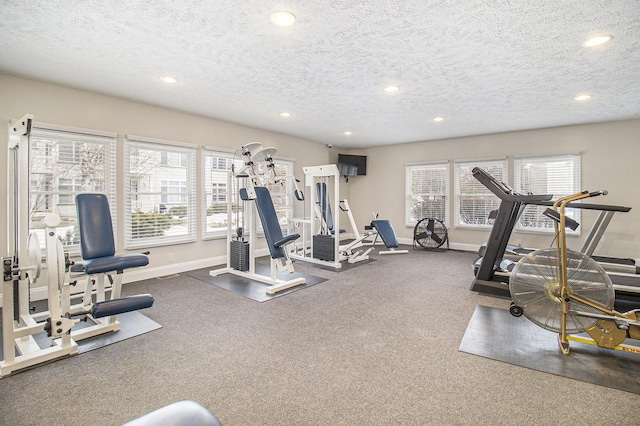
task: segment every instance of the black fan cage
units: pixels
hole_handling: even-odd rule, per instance
[[[444,223],[440,219],[434,218],[423,218],[414,226],[414,238],[413,242],[414,248],[435,249],[441,248],[445,243],[448,250],[448,231]]]

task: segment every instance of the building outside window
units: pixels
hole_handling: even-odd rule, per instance
[[[449,180],[449,165],[446,161],[445,163],[417,165],[407,165],[405,168],[405,224],[408,226],[415,226],[417,222],[424,218],[435,218],[440,220],[447,224],[448,220]]]
[[[164,141],[143,137],[127,135],[125,139],[126,164],[125,177],[125,216],[126,220],[125,241],[125,248],[136,248],[195,241],[196,229],[196,173],[195,169],[196,157],[196,146],[179,142]]]
[[[507,159],[498,160],[483,160],[454,163],[454,185],[455,219],[453,224],[457,227],[463,227],[485,229],[490,229],[493,221],[488,218],[491,211],[499,209],[500,199],[474,177],[472,171],[475,166],[483,169],[499,181],[507,182]]]
[[[229,186],[228,178],[233,164],[236,171],[241,169],[243,165],[242,159],[230,152],[205,149],[203,153],[204,185],[203,238],[219,238],[227,235],[227,203],[232,202],[232,228],[235,229],[239,226],[247,227],[243,220],[243,207],[253,207],[252,203],[242,203],[237,192],[242,185],[247,185],[246,181],[241,178],[232,178]],[[271,195],[279,222],[283,229],[287,229],[288,223],[293,214],[293,206],[294,198],[292,181],[288,179],[282,183],[267,185]],[[278,177],[293,175],[293,161],[284,159],[274,159],[275,172]],[[256,229],[261,233],[261,224],[257,215]],[[259,167],[257,173],[268,173]],[[244,228],[245,233],[249,230]]]
[[[34,123],[29,145],[30,153],[30,189],[30,229],[38,235],[40,240],[44,241],[44,231],[40,224],[42,220],[47,214],[54,213],[60,216],[61,220],[56,232],[66,250],[72,254],[79,254],[79,233],[75,203],[75,196],[80,193],[104,193],[108,197],[114,221],[113,225],[116,230],[115,214],[117,206],[115,194],[115,174],[116,134],[107,132],[38,123]]]
[[[525,194],[529,193],[536,194],[552,194],[554,199],[581,191],[581,167],[580,154],[571,154],[567,155],[518,157],[514,158],[514,188],[517,192]],[[522,213],[516,226],[516,230],[523,231],[554,232],[553,221],[541,213],[548,207],[544,206],[528,205]],[[581,218],[580,209],[569,209],[565,211],[567,216],[579,222]],[[578,233],[579,229],[574,231],[567,229],[567,233]]]

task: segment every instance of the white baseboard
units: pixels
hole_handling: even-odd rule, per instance
[[[449,248],[453,250],[467,251],[474,252],[478,252],[479,246],[475,244],[455,243],[449,243]],[[413,245],[413,240],[408,238],[399,238],[398,241],[400,244],[409,245]],[[445,243],[442,248],[446,248],[446,243]]]
[[[227,260],[225,255],[212,258],[202,259],[193,261],[162,265],[162,266],[146,268],[141,268],[124,273],[123,280],[123,284],[124,284],[171,275],[218,265],[225,264]]]
[[[212,258],[200,259],[192,261],[170,264],[154,267],[146,267],[128,271],[123,274],[123,285],[148,279],[152,279],[161,277],[214,266],[226,264],[226,256],[218,256]],[[43,300],[48,297],[47,287],[45,285],[36,287],[30,289],[30,298],[32,301]],[[270,253],[267,248],[256,250],[256,257],[267,255]],[[4,296],[0,293],[0,308],[2,305]]]

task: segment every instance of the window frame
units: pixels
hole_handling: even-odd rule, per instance
[[[450,214],[449,210],[450,192],[450,165],[448,161],[443,162],[412,164],[405,164],[405,226],[410,227],[414,227],[422,218],[429,217],[440,219],[447,226],[449,226]],[[412,189],[418,184],[413,181],[415,171],[429,172],[442,171],[444,168],[444,191],[440,191],[436,188],[428,186],[421,188],[425,190],[416,193]],[[414,211],[421,199],[424,203],[424,197],[443,197],[443,202],[442,200],[444,215],[438,215],[433,213],[433,209],[420,208],[421,213],[421,217],[414,217]]]
[[[201,237],[204,240],[226,238],[229,224],[227,222],[227,202],[234,202],[232,191],[235,186],[235,182],[231,181],[231,188],[228,184],[232,164],[237,171],[242,165],[242,158],[236,152],[206,147],[203,147],[201,164],[203,173],[201,181],[203,190],[202,192],[201,223],[202,228]],[[209,223],[210,219],[209,212],[209,208],[217,210],[223,210],[216,214],[222,215],[225,226],[217,227],[210,230]],[[214,202],[212,198],[214,193],[213,184],[226,186],[223,194],[225,198],[224,202]],[[221,168],[222,160],[226,161],[225,168]],[[213,204],[224,204],[224,209],[220,206],[216,207]],[[217,191],[215,192],[219,197],[221,192]]]
[[[117,133],[48,123],[33,122],[30,138],[29,149],[30,164],[29,169],[29,231],[36,233],[42,242],[44,238],[44,231],[39,224],[42,218],[49,213],[57,213],[61,218],[61,224],[56,227],[56,232],[66,251],[73,256],[81,255],[75,196],[81,193],[100,193],[106,195],[109,203],[115,240],[117,227],[116,214],[118,208],[116,192],[116,173]],[[80,159],[84,152],[92,156],[90,161],[66,161],[60,161],[60,146],[65,146],[64,150],[72,153],[74,159]],[[33,202],[37,197],[42,197],[42,203]],[[62,181],[71,183],[61,188]],[[88,178],[99,176],[95,181]],[[41,183],[43,188],[37,188]],[[85,170],[88,166],[92,170]]]
[[[125,245],[125,249],[135,249],[195,242],[197,231],[197,194],[196,175],[197,145],[183,142],[165,140],[133,135],[125,135],[124,144],[125,167],[124,174],[124,185]],[[168,221],[172,225],[167,229],[161,229],[163,235],[136,236],[134,230],[134,215],[140,210],[140,219],[145,215],[155,215],[156,219],[151,221],[157,223]],[[133,171],[134,161],[140,161],[140,151],[146,151],[149,170],[144,171]],[[166,189],[163,193],[161,181],[185,181],[184,192],[181,185],[179,190],[173,192]],[[166,232],[174,226],[184,227],[184,231],[179,231],[172,235]],[[177,164],[165,161],[168,158],[178,158]],[[162,174],[162,169],[166,173],[169,169],[173,175]],[[172,207],[176,207],[175,214],[171,216]],[[163,197],[172,203],[162,203]],[[155,229],[153,233],[161,232]]]
[[[202,230],[201,235],[203,240],[226,238],[228,233],[228,223],[223,227],[219,227],[209,232],[209,222],[208,212],[212,204],[211,198],[213,194],[213,176],[209,175],[216,172],[221,174],[216,183],[226,185],[226,191],[216,191],[218,196],[224,195],[226,199],[224,212],[225,216],[224,222],[226,223],[226,207],[228,202],[234,203],[239,202],[239,207],[231,207],[235,213],[237,208],[238,220],[242,215],[243,203],[234,197],[233,191],[239,190],[237,179],[228,180],[228,175],[231,171],[231,165],[234,165],[235,171],[243,167],[243,160],[237,151],[233,152],[215,148],[203,147],[202,164],[203,173],[201,181],[203,189],[202,200],[202,206],[200,210]],[[294,188],[291,179],[286,179],[283,185],[275,184],[267,184],[266,186],[270,191],[279,222],[283,229],[287,229],[294,212]],[[277,176],[294,176],[295,159],[276,157],[273,160]],[[262,224],[256,215],[256,229],[257,235],[263,236]],[[221,159],[227,159],[227,170],[220,170]],[[244,229],[245,237],[250,230]],[[232,221],[237,220],[234,212]],[[211,166],[211,170],[207,169]]]
[[[473,176],[471,172],[474,167],[479,167],[486,170],[497,179],[501,181],[508,181],[508,162],[506,157],[502,158],[469,160],[460,160],[454,162],[454,227],[464,229],[490,230],[493,225],[489,218],[489,213],[499,207],[501,200]],[[463,197],[471,197],[485,202],[485,207],[480,209],[472,214],[480,218],[480,223],[463,223],[461,217],[464,216],[461,211]],[[473,190],[461,194],[461,181],[466,181],[468,189]],[[501,170],[501,176],[496,176],[496,168]],[[465,169],[463,175],[461,169]]]
[[[294,185],[290,178],[285,180],[283,184],[268,184],[267,187],[269,189],[279,222],[281,227],[286,230],[290,221],[293,217],[294,209]],[[279,177],[289,176],[295,179],[294,172],[295,160],[279,157],[273,159],[276,175]],[[260,234],[263,234],[261,223],[258,222],[258,229]],[[285,189],[280,190],[281,187]]]
[[[552,201],[564,196],[579,192],[581,188],[581,153],[570,153],[568,154],[560,154],[516,156],[513,161],[514,167],[514,190],[521,193],[553,194]],[[542,214],[546,206],[527,205],[514,226],[514,231],[526,233],[551,234],[555,232],[552,220]],[[552,170],[556,179],[552,181],[548,179],[544,182],[545,188],[535,189],[523,183],[524,179],[523,169],[528,166],[530,168],[538,165],[538,169],[548,174],[549,164],[555,164]],[[581,219],[581,209],[567,208],[566,215],[579,223]],[[567,234],[580,235],[580,228],[574,230],[566,229]],[[542,224],[545,226],[525,226],[525,222]],[[555,189],[567,184],[572,187],[566,186],[559,191]],[[539,181],[534,185],[539,187]],[[562,173],[571,171],[566,174]]]

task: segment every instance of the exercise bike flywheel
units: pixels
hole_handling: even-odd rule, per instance
[[[561,332],[562,304],[560,297],[562,284],[560,271],[560,267],[562,258],[560,248],[550,248],[535,251],[524,257],[517,263],[511,274],[509,282],[509,289],[514,305],[521,308],[524,315],[532,322],[545,329],[556,332]],[[571,250],[567,250],[567,283],[569,293],[588,298],[609,309],[614,308],[615,294],[610,278],[597,262],[585,255]],[[567,317],[567,334],[579,333],[597,321],[595,319],[576,315],[571,311],[578,311],[590,313],[600,313],[600,312],[572,299],[569,303],[569,313]]]

